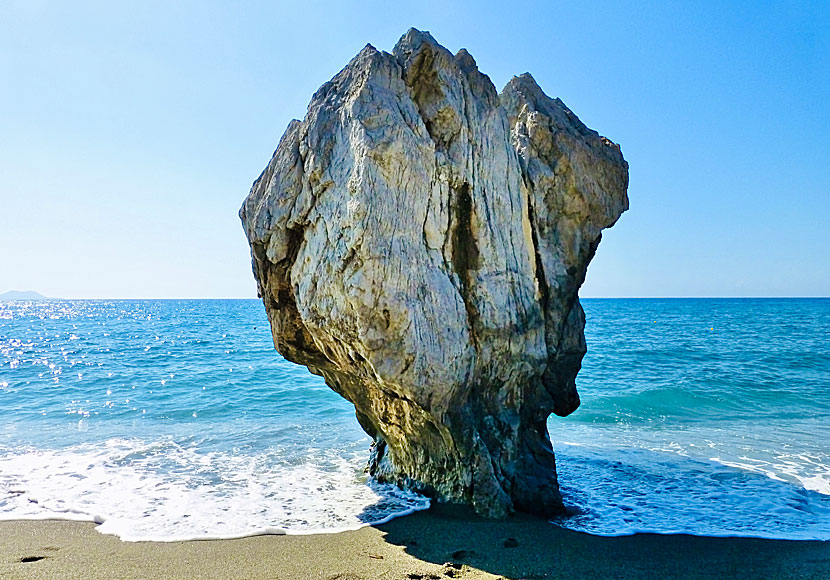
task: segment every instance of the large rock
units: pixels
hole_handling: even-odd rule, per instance
[[[576,295],[602,235],[627,208],[628,169],[618,146],[585,126],[560,100],[547,97],[528,73],[512,79],[500,95],[465,49],[453,56],[427,33],[411,29],[388,54],[367,45],[345,68],[313,95],[305,120],[291,122],[265,171],[257,180],[239,212],[252,249],[254,273],[270,322],[276,348],[283,356],[323,376],[330,387],[353,403],[360,426],[374,439],[368,470],[379,480],[394,482],[447,501],[470,502],[482,515],[500,517],[515,509],[551,515],[563,509],[546,422],[551,412],[566,416],[580,405],[574,381],[586,351],[583,312]]]

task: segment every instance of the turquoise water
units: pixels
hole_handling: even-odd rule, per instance
[[[584,513],[565,522],[565,526],[602,535],[644,531],[788,538],[830,539],[830,299],[636,299],[632,300],[585,300],[589,352],[577,381],[583,404],[571,417],[550,419],[549,428],[554,442],[564,495]]]
[[[304,369],[285,361],[274,351],[261,303],[254,300],[178,301],[65,301],[0,303],[0,518],[66,518],[99,521],[99,530],[129,540],[235,537],[258,533],[301,533],[352,528],[427,507],[425,498],[366,480],[363,470],[369,441],[357,425],[351,406]],[[577,382],[584,403],[571,417],[549,420],[563,492],[575,515],[554,523],[597,534],[613,535],[644,531],[830,540],[830,299],[643,300],[584,300],[589,351]]]

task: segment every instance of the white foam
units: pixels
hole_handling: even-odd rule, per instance
[[[151,441],[116,439],[57,451],[0,448],[0,519],[71,519],[97,522],[100,533],[113,534],[127,541],[237,538],[265,534],[300,534],[343,531],[381,522],[430,506],[427,498],[367,481],[362,472],[366,451],[363,441],[335,448],[272,448],[265,451],[211,451],[165,438]],[[557,462],[564,498],[581,513],[557,523],[569,528],[599,535],[622,535],[640,532],[830,540],[830,471],[817,453],[750,455],[722,442],[687,433],[670,441],[651,440],[640,431],[635,442],[619,432],[604,439],[600,432],[571,432],[574,439],[593,443],[557,444]]]
[[[800,481],[806,489],[814,491],[826,495],[830,495],[830,470],[827,473],[814,475],[809,477],[803,477],[799,478]]]
[[[790,455],[778,455],[772,460],[766,460],[741,456],[738,461],[720,457],[712,457],[711,460],[725,466],[760,474],[777,481],[787,481],[796,482],[805,489],[825,495],[830,495],[830,466],[825,466],[814,458],[801,454],[796,456]]]
[[[682,533],[710,536],[733,536],[790,539],[830,540],[830,498],[794,481],[764,473],[751,463],[714,462],[700,461],[668,451],[579,447],[560,445],[557,450],[558,471],[565,501],[577,510],[578,514],[555,522],[565,527],[598,535],[613,536],[645,532],[667,534]]]
[[[265,534],[332,532],[357,528],[428,507],[428,499],[390,486],[367,482],[361,471],[366,451],[343,456],[343,450],[322,452],[304,460],[294,457],[289,462],[279,450],[250,455],[214,451],[205,453],[194,447],[184,447],[172,441],[111,440],[99,445],[85,445],[62,451],[25,450],[21,451],[0,450],[0,519],[40,519],[55,518],[95,521],[101,533],[116,535],[126,541],[170,541],[196,539],[234,538]]]

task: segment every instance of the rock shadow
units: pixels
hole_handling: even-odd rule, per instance
[[[438,504],[428,510],[375,526],[384,533],[386,542],[403,547],[408,554],[423,561],[443,566],[443,577],[463,578],[480,570],[505,579],[578,578],[826,578],[830,577],[830,542],[708,537],[681,535],[640,534],[615,537],[595,536],[562,528],[540,518],[518,514],[504,520],[479,519],[469,507]]]

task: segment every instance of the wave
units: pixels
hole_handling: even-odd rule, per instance
[[[284,450],[276,449],[258,453],[202,452],[195,443],[183,445],[167,438],[153,441],[113,439],[101,444],[86,444],[60,451],[0,449],[0,519],[65,519],[95,521],[99,532],[115,535],[126,541],[175,541],[193,539],[237,538],[251,535],[337,532],[376,524],[429,507],[429,499],[393,486],[368,481],[361,471],[366,450],[329,449],[304,457],[288,458]]]
[[[557,450],[557,464],[563,496],[574,515],[556,520],[557,524],[569,529],[605,536],[631,535],[636,533],[685,534],[708,536],[728,536],[807,540],[830,540],[830,488],[826,476],[785,479],[778,476],[779,470],[763,471],[748,465],[714,460],[701,461],[666,451],[600,449],[578,445],[560,444]],[[829,466],[820,466],[826,472]]]

